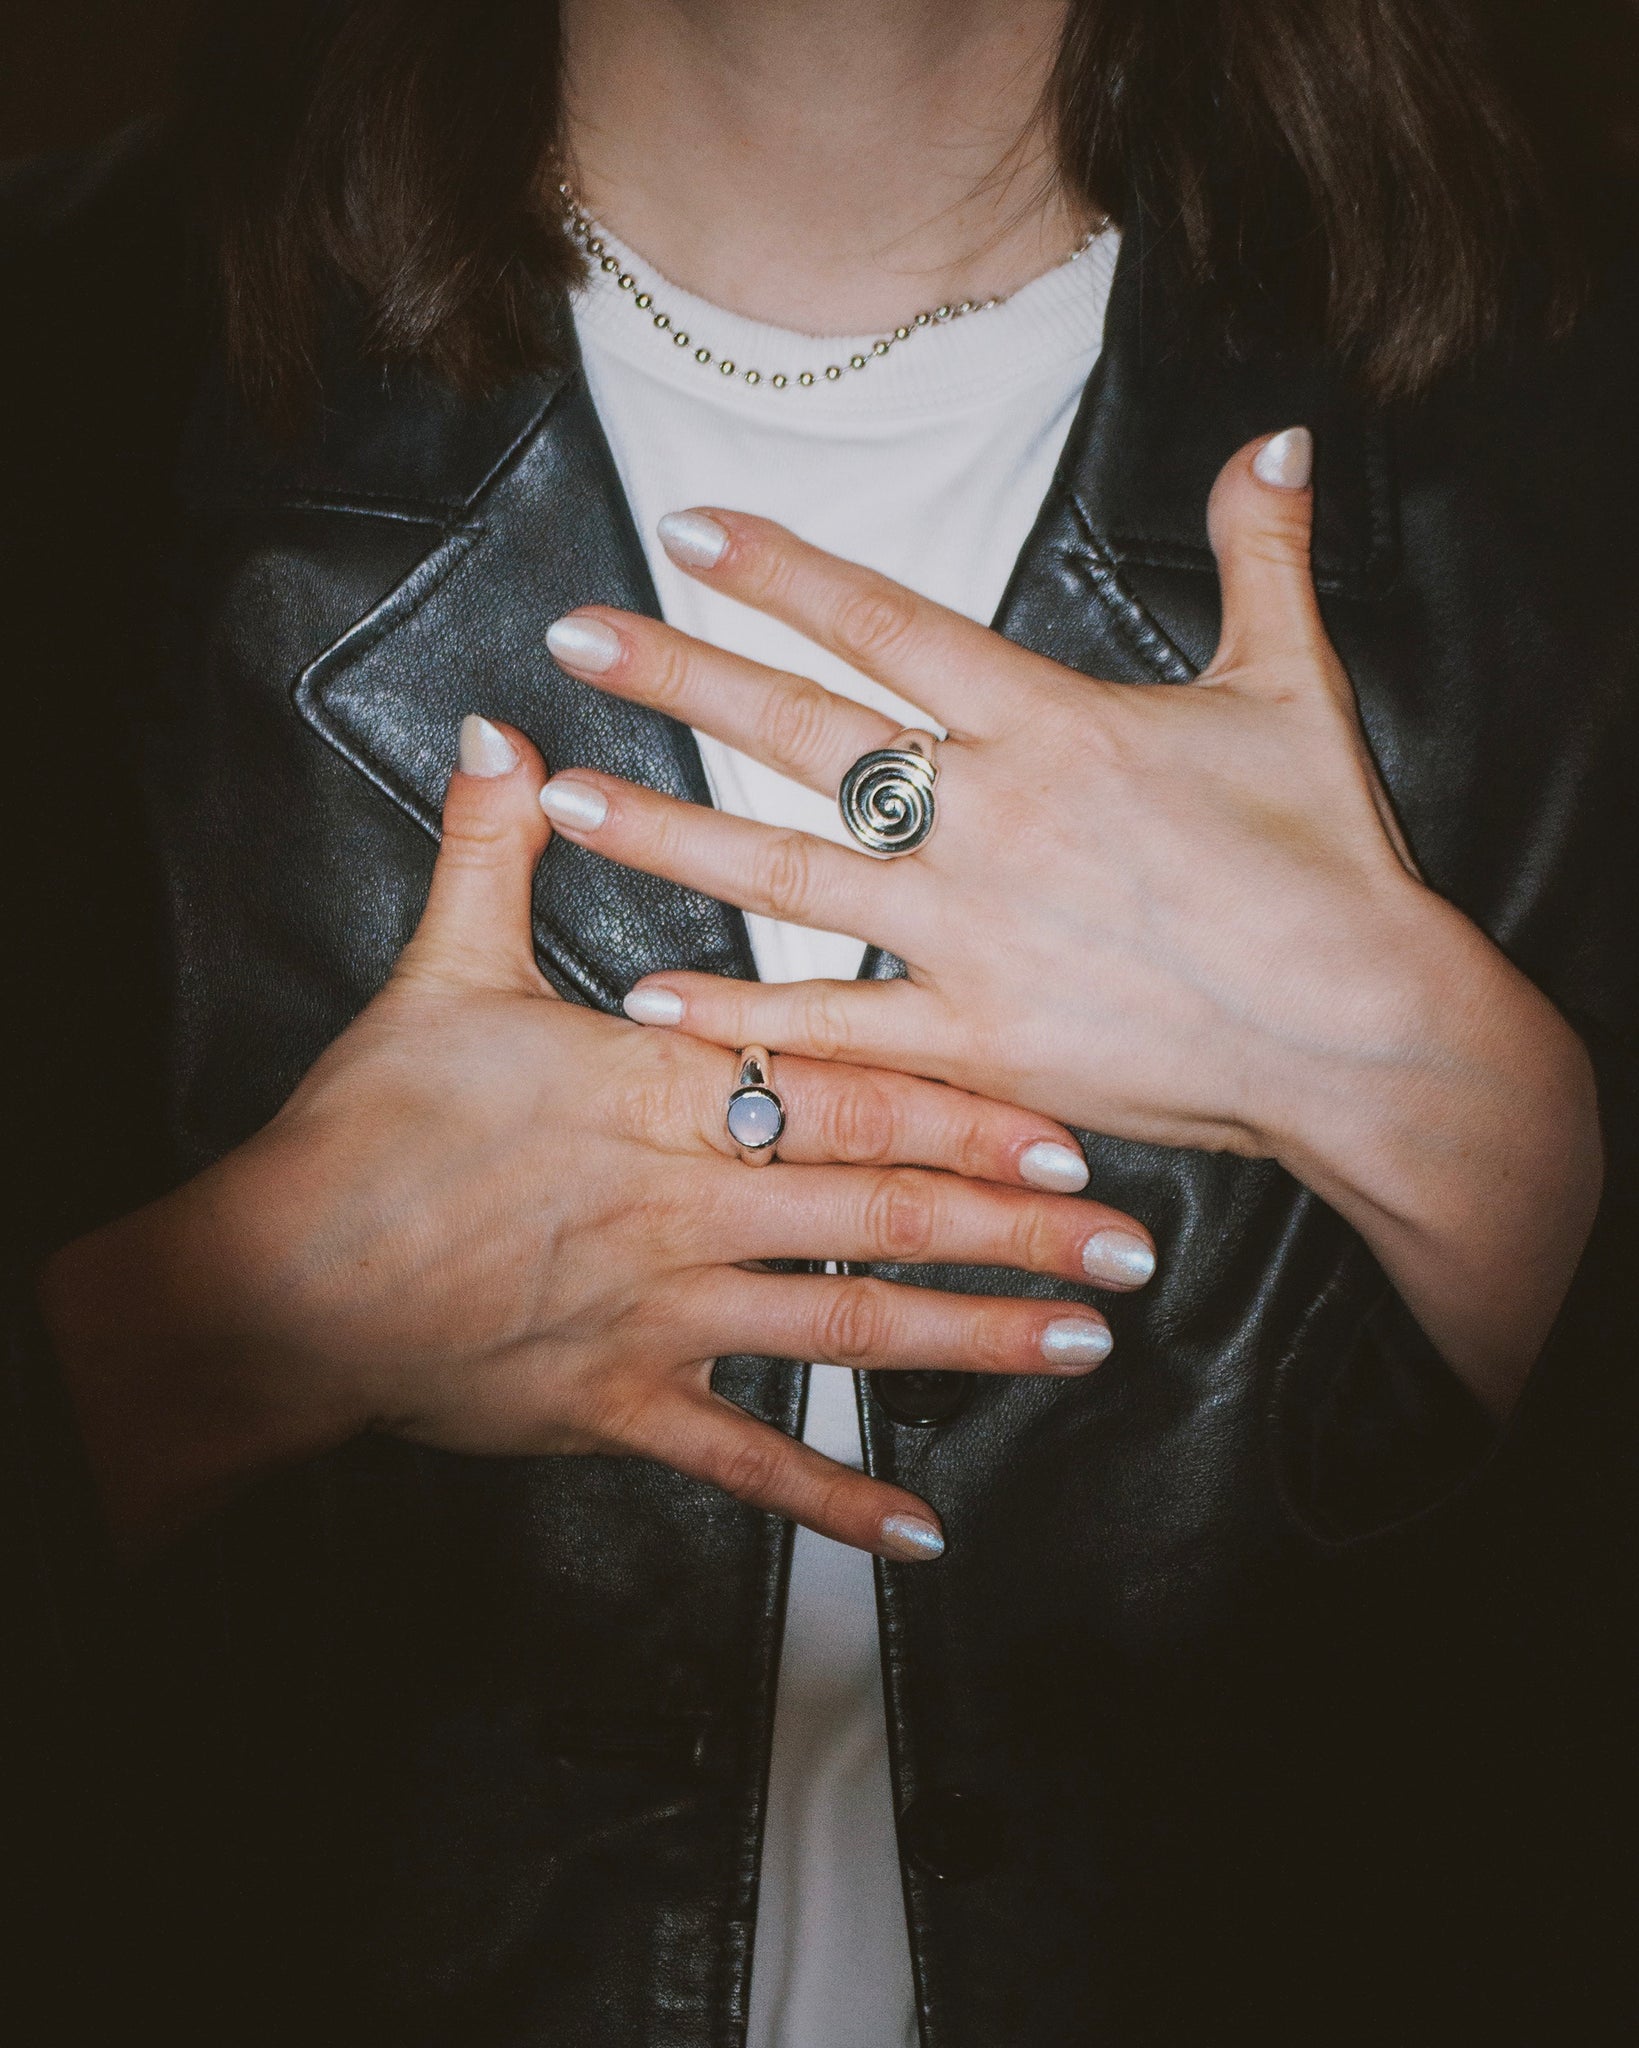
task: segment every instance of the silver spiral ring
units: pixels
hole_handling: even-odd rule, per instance
[[[877,858],[897,858],[912,853],[925,844],[936,822],[935,784],[939,773],[928,736],[910,732],[899,735],[894,745],[866,753],[853,763],[842,780],[838,801],[843,822],[853,841]]]

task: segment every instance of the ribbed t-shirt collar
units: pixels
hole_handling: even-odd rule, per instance
[[[855,337],[809,336],[735,315],[673,285],[609,233],[599,230],[609,251],[655,300],[648,313],[634,306],[635,292],[622,290],[615,274],[596,269],[573,299],[581,339],[684,395],[741,413],[774,411],[786,426],[904,417],[1008,397],[1041,380],[1058,380],[1073,364],[1089,368],[1098,355],[1119,246],[1117,231],[1106,229],[1073,261],[1061,264],[1023,287],[1000,304],[918,331],[859,373],[848,369],[837,382],[776,391],[769,381],[773,374],[846,363],[851,354],[867,355],[883,330]],[[713,366],[701,366],[692,353],[700,345],[711,349]],[[670,316],[671,329],[663,333],[652,324],[658,310]],[[723,375],[714,365],[725,358],[735,364],[734,375]],[[680,330],[690,335],[688,348],[677,346],[670,337]],[[747,367],[762,373],[756,387],[743,381]]]

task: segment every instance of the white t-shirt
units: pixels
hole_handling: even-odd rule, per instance
[[[1038,279],[1002,304],[926,330],[836,383],[775,390],[767,379],[869,352],[869,342],[804,338],[733,316],[664,283],[636,254],[608,245],[694,344],[764,374],[757,387],[699,364],[601,271],[576,300],[576,322],[591,390],[644,544],[665,618],[693,636],[776,668],[795,670],[911,725],[934,721],[781,625],[710,590],[671,565],[654,534],[665,512],[709,504],[767,515],[833,554],[864,563],[974,619],[989,622],[1040,508],[1101,340],[1117,237],[1106,231],[1078,259]],[[915,2048],[917,2028],[890,1784],[872,1559],[801,1529],[796,1532],[777,1702],[752,1985],[750,2048]],[[834,803],[702,734],[697,735],[715,802],[729,812],[846,841]],[[762,979],[852,978],[862,961],[860,940],[749,917],[752,950]],[[858,1467],[862,1453],[852,1377],[840,1368],[812,1367],[803,1438],[831,1457]]]

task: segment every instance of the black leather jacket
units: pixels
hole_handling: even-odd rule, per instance
[[[919,1380],[858,1388],[870,1463],[933,1501],[951,1538],[936,1567],[877,1567],[893,1769],[927,2048],[1604,2041],[1630,2010],[1631,1810],[1622,1809],[1635,1148],[1623,1121],[1636,1001],[1634,716],[1639,694],[1639,312],[1633,271],[1609,275],[1574,340],[1481,366],[1414,410],[1373,413],[1323,363],[1178,348],[1141,227],[1125,243],[1103,357],[997,625],[1080,670],[1145,688],[1184,682],[1212,653],[1219,606],[1203,512],[1219,464],[1253,433],[1307,421],[1319,438],[1317,574],[1377,759],[1422,869],[1579,1022],[1602,1066],[1613,1169],[1600,1231],[1518,1419],[1496,1444],[1340,1220],[1273,1166],[1087,1138],[1094,1192],[1145,1219],[1164,1251],[1153,1288],[1110,1305],[1115,1358],[1086,1382]],[[39,1537],[16,1599],[46,1642],[23,1775],[48,1787],[29,1948],[52,1962],[38,2039],[104,2040],[116,2014],[187,2043],[392,2043],[444,2048],[725,2048],[742,2037],[788,1529],[652,1464],[608,1459],[471,1460],[374,1439],[268,1485],[133,1586],[105,1589],[71,1555],[73,1474],[47,1470],[49,1385],[37,1375],[17,1460]],[[27,663],[13,670],[28,1050],[18,1241],[34,1248],[198,1167],[255,1130],[382,981],[422,908],[459,717],[473,708],[522,726],[556,768],[585,763],[707,801],[689,733],[557,671],[542,632],[573,604],[656,605],[599,425],[574,362],[470,404],[421,379],[342,364],[299,444],[267,444],[200,358],[163,170],[40,172],[14,189],[9,276],[20,312],[13,598]],[[753,972],[736,912],[556,842],[535,891],[541,963],[566,992],[605,1009],[654,968]],[[801,1369],[748,1357],[718,1367],[725,1392],[787,1430],[800,1424]],[[966,1272],[963,1287],[1075,1290]]]

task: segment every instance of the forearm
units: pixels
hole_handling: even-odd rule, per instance
[[[109,1531],[117,1548],[134,1556],[165,1543],[225,1501],[238,1486],[260,1473],[331,1446],[349,1434],[348,1419],[329,1410],[317,1388],[281,1369],[255,1325],[257,1254],[226,1195],[226,1170],[218,1168],[186,1188],[64,1248],[46,1265],[39,1280],[39,1306],[76,1414]]]
[[[1410,972],[1402,972],[1396,1029],[1317,1063],[1291,1095],[1302,1111],[1282,1136],[1281,1161],[1357,1228],[1427,1335],[1484,1406],[1500,1419],[1513,1409],[1569,1288],[1597,1212],[1603,1181],[1603,1159],[1593,1070],[1581,1041],[1549,1001],[1449,906],[1440,905]]]

